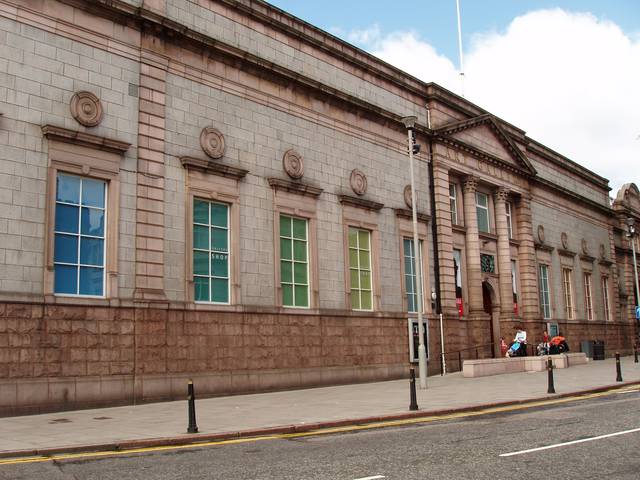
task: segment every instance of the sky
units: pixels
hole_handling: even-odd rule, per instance
[[[640,0],[460,0],[464,70],[464,84],[459,74],[458,38],[455,0],[408,0],[402,3],[379,0],[269,0],[272,4],[368,52],[426,82],[436,82],[512,124],[526,131],[528,136],[611,181],[612,197],[624,183],[632,182],[640,186]]]

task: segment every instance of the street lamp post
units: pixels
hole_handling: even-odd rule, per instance
[[[415,188],[413,162],[414,158],[414,141],[413,132],[417,118],[416,116],[408,116],[401,119],[407,130],[408,140],[408,149],[410,164],[410,170],[412,209],[413,234],[414,252],[414,271],[416,274],[417,306],[419,345],[418,351],[419,371],[419,380],[421,389],[427,389],[427,380],[426,349],[424,344],[423,305],[423,298],[420,262],[420,254],[417,224],[417,197]]]
[[[634,280],[636,295],[636,301],[634,307],[638,307],[637,303],[640,303],[640,288],[638,276],[637,262],[636,258],[635,243],[635,239],[637,232],[635,226],[635,222],[634,218],[627,218],[625,222],[626,222],[628,229],[627,237],[629,238],[632,247],[632,251],[634,270]],[[638,338],[639,334],[638,329],[638,320],[636,317],[635,321],[636,327],[636,346],[638,346]]]

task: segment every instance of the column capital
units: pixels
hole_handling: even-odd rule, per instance
[[[478,185],[479,179],[480,178],[470,175],[465,177],[464,178],[462,183],[463,187],[463,191],[466,193],[474,193],[476,190]]]
[[[505,202],[508,200],[509,194],[509,190],[507,187],[501,186],[494,191],[495,202]]]

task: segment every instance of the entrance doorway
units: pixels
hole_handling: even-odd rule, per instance
[[[489,327],[489,338],[492,343],[493,341],[492,357],[500,356],[500,338],[499,315],[499,306],[496,301],[497,298],[493,286],[486,280],[482,282],[483,304],[484,312],[488,314],[490,318]]]

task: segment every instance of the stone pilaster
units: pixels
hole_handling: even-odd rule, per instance
[[[165,142],[165,103],[167,70],[168,62],[164,57],[149,50],[159,48],[161,40],[151,35],[143,33],[140,66],[137,181],[136,204],[136,264],[134,297],[139,300],[164,300],[164,204],[165,170],[164,156]]]
[[[513,294],[511,268],[511,253],[509,237],[508,224],[506,216],[506,204],[509,192],[506,188],[500,187],[495,191],[494,196],[496,227],[498,239],[497,244],[499,279],[501,314],[501,319],[511,319],[513,316]]]
[[[516,225],[517,237],[519,241],[518,258],[518,270],[520,283],[519,300],[519,312],[522,318],[526,320],[532,320],[536,318],[540,318],[539,311],[539,298],[536,265],[536,257],[534,244],[530,197],[528,194],[523,194],[520,198],[517,205],[516,220]]]
[[[464,218],[466,229],[465,248],[466,246],[466,268],[468,299],[468,309],[470,315],[483,313],[482,282],[480,256],[480,245],[478,233],[476,206],[476,190],[478,182],[478,178],[471,176],[467,176],[463,182],[464,202]]]
[[[455,301],[455,283],[453,263],[453,241],[450,206],[449,199],[449,175],[446,166],[438,162],[434,162],[434,188],[436,212],[436,219],[438,227],[438,241],[440,268],[440,280],[442,313],[446,316],[457,316],[457,309]]]

